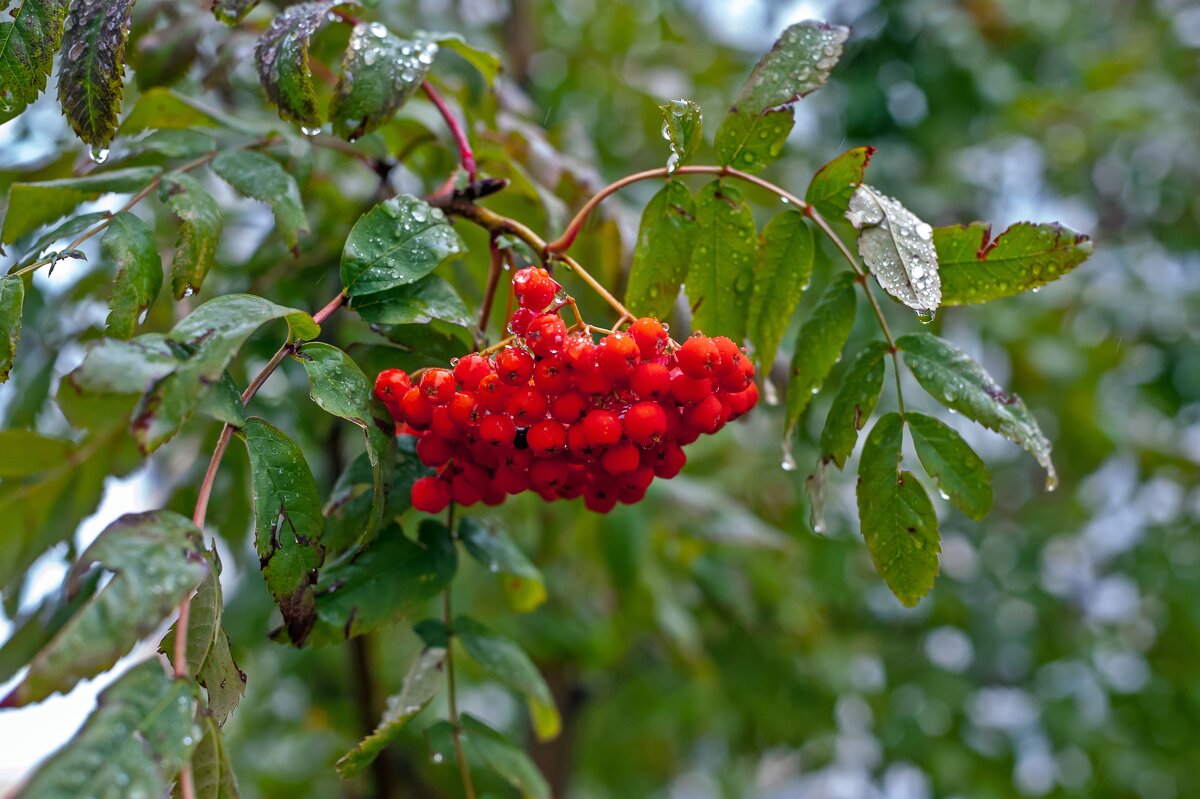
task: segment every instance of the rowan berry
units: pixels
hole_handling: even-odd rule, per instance
[[[699,433],[708,433],[713,432],[715,427],[723,420],[723,410],[721,402],[716,395],[710,394],[699,402],[690,406],[683,411],[683,422],[685,426]]]
[[[605,514],[611,511],[617,503],[618,489],[610,483],[593,480],[588,484],[583,493],[585,507],[592,512]]]
[[[506,410],[519,427],[526,427],[545,418],[548,408],[548,402],[546,396],[533,387],[528,386],[513,390],[506,404]]]
[[[537,313],[527,308],[518,308],[510,319],[508,325],[508,330],[511,334],[519,336],[524,335],[533,319],[537,317]]]
[[[565,459],[559,457],[536,460],[529,469],[530,486],[539,491],[555,491],[564,484],[568,477],[568,465]]]
[[[481,410],[473,393],[457,392],[447,406],[449,415],[457,425],[465,427],[478,422],[481,417]]]
[[[534,374],[535,362],[532,356],[526,351],[518,347],[509,347],[500,351],[496,356],[495,361],[496,371],[501,381],[510,386],[523,386],[527,384]]]
[[[595,366],[596,347],[589,337],[581,334],[569,336],[563,345],[561,357],[566,368],[573,373],[579,375],[591,370]]]
[[[743,356],[738,364],[729,372],[719,376],[717,383],[720,390],[729,393],[733,393],[744,390],[753,382],[754,368],[750,360]]]
[[[452,498],[451,486],[446,482],[434,476],[420,478],[413,485],[411,493],[411,499],[413,507],[420,511],[433,514],[442,512],[449,504]]]
[[[567,390],[571,383],[571,377],[561,360],[557,357],[548,357],[538,362],[534,370],[533,378],[535,386],[548,396],[556,396]]]
[[[507,447],[513,445],[517,430],[516,425],[511,418],[502,414],[492,414],[485,417],[479,424],[479,433],[482,441],[493,447]]]
[[[398,404],[402,396],[411,386],[411,381],[406,371],[399,369],[387,369],[380,372],[376,379],[374,388],[375,394],[387,405]]]
[[[456,503],[465,507],[478,503],[482,498],[483,486],[473,481],[464,475],[459,475],[452,479],[451,484],[452,498]]]
[[[567,428],[567,455],[573,461],[583,463],[592,461],[601,448],[591,443],[588,439],[584,425],[577,424]]]
[[[414,386],[405,393],[400,402],[400,408],[407,423],[415,429],[424,429],[431,420],[434,406],[426,398],[420,387]]]
[[[600,409],[589,411],[582,424],[588,442],[595,447],[605,447],[615,444],[621,439],[623,431],[619,417],[611,411]]]
[[[440,405],[434,407],[429,426],[430,430],[438,435],[448,439],[455,439],[459,438],[461,434],[461,430],[458,425],[450,414],[448,405]]]
[[[481,381],[476,393],[476,402],[484,411],[494,413],[503,411],[509,395],[512,389],[503,383],[498,374],[493,373],[486,376]]]
[[[620,334],[613,334],[604,337],[598,346],[596,358],[599,369],[611,381],[618,381],[628,377],[638,363],[641,355],[638,345],[631,336]]]
[[[580,392],[572,390],[558,396],[550,404],[550,414],[553,419],[561,424],[568,425],[574,424],[584,418],[589,408],[589,402]]]
[[[686,340],[676,353],[676,360],[681,371],[686,375],[693,378],[708,378],[714,375],[721,360],[720,352],[710,339],[697,335]]]
[[[749,386],[740,392],[735,392],[727,394],[731,412],[729,418],[731,421],[750,411],[757,403],[759,398],[759,391],[755,383],[751,382]]]
[[[724,375],[741,366],[742,362],[747,360],[744,354],[734,341],[723,335],[710,339],[717,351],[719,359],[716,369],[717,375]]]
[[[471,391],[477,388],[482,379],[493,371],[492,365],[485,356],[477,353],[472,353],[463,357],[454,365],[453,374],[460,386],[467,391]]]
[[[668,396],[670,389],[670,372],[666,366],[655,362],[642,362],[635,367],[630,379],[630,386],[634,393],[642,400],[659,400]]]
[[[700,401],[712,394],[712,380],[707,378],[694,378],[682,373],[674,375],[671,379],[670,389],[671,395],[679,404],[692,404]]]
[[[668,338],[667,331],[660,321],[651,317],[645,317],[637,320],[630,325],[628,331],[638,346],[643,359],[650,359],[658,356],[666,345]]]
[[[637,468],[640,462],[640,452],[634,444],[627,441],[617,444],[607,449],[601,457],[601,464],[606,471],[614,475],[630,472]]]
[[[544,420],[530,426],[527,436],[530,449],[536,457],[547,457],[562,453],[566,445],[566,430],[560,423],[550,420]]]
[[[643,401],[630,406],[624,414],[623,425],[627,437],[635,444],[646,446],[660,442],[666,431],[667,423],[667,417],[665,412],[659,404],[649,401]]]
[[[681,446],[669,441],[658,454],[653,465],[655,476],[665,479],[669,479],[679,474],[686,462],[687,458]]]
[[[517,271],[512,280],[513,290],[520,306],[535,311],[540,311],[546,308],[553,300],[560,287],[546,269],[530,266]]]
[[[416,446],[416,453],[422,464],[432,467],[438,467],[444,465],[453,456],[454,448],[449,441],[433,433],[425,433],[418,440]]]
[[[556,353],[561,349],[567,337],[566,326],[562,319],[555,314],[541,314],[533,319],[525,333],[525,339],[526,343],[534,354],[540,357],[547,357]]]

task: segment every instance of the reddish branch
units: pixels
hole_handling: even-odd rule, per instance
[[[470,183],[474,184],[477,179],[477,168],[473,152],[465,131],[442,96],[427,79],[422,84],[422,89],[428,98],[435,106],[443,118],[455,141],[459,155],[459,159],[463,168],[466,172]]]

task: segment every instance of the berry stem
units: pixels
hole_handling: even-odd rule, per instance
[[[487,328],[498,285],[505,261],[506,252],[497,245],[498,234],[492,232],[489,239],[490,261],[485,291],[480,311],[478,325],[481,342],[486,343]]]
[[[465,132],[443,97],[429,81],[422,81],[422,90],[439,111],[456,143],[461,164],[466,173],[470,183],[474,184],[477,179],[477,168],[472,149]]]
[[[446,665],[448,696],[448,711],[452,738],[465,794],[468,799],[475,799],[475,792],[463,746],[461,741],[453,655],[454,633],[452,625],[452,608],[451,589],[449,584],[443,592],[443,623],[449,635],[446,651]],[[451,502],[447,511],[447,527],[452,539],[456,539],[455,528],[455,504]]]

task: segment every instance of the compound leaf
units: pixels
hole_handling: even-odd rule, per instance
[[[686,280],[687,293],[693,309],[693,327],[710,336],[724,335],[739,343],[744,337],[754,278],[753,272],[757,254],[756,226],[752,212],[737,189],[718,180],[710,183],[702,189],[697,202],[696,223],[698,230],[697,239],[691,255]]]
[[[769,51],[765,53],[753,69],[740,91],[733,105],[733,110],[756,114],[760,114],[769,109],[790,105],[824,85],[841,55],[844,44],[850,33],[850,28],[809,20],[794,24],[785,29]]]
[[[309,224],[305,215],[299,188],[294,177],[284,170],[278,162],[264,154],[250,150],[241,149],[224,151],[211,162],[213,170],[243,196],[258,200],[270,205],[280,233],[286,245],[295,251],[300,238],[309,232]]]
[[[759,242],[758,267],[755,276],[748,323],[749,336],[759,360],[763,374],[769,374],[779,346],[811,276],[815,251],[813,232],[799,211],[789,210],[777,214],[762,231]]]
[[[867,184],[861,184],[852,195],[845,216],[859,233],[857,242],[860,255],[880,284],[888,293],[920,314],[931,315],[941,303],[941,283],[939,275],[937,254],[932,241],[932,228],[894,199],[882,194]]]
[[[847,371],[840,388],[834,398],[820,440],[823,459],[832,460],[840,470],[857,442],[859,432],[871,415],[881,393],[885,369],[884,360],[889,348],[883,341],[874,341],[867,344],[857,355]]]
[[[439,49],[438,44],[428,38],[406,39],[395,35],[379,22],[362,22],[354,26],[342,64],[342,72],[331,99],[330,116],[335,134],[353,141],[389,122],[400,108],[418,91]]]
[[[990,477],[986,465],[957,432],[936,418],[910,411],[905,417],[911,433],[917,454],[926,471],[937,483],[944,496],[972,519],[981,519],[990,511],[993,500]]]
[[[696,237],[700,230],[696,223],[694,198],[686,185],[671,179],[658,191],[646,206],[642,216],[628,281],[625,303],[636,314],[653,316],[665,319],[669,314],[685,278]]]
[[[458,234],[447,221],[443,212],[410,195],[402,195],[378,204],[356,222],[347,239],[341,260],[341,277],[347,296],[351,298],[383,291],[411,283],[430,273],[445,259],[464,250],[464,246]]]

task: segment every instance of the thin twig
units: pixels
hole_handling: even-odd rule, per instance
[[[487,329],[505,259],[504,252],[497,244],[498,234],[492,231],[489,242],[490,257],[489,270],[482,305],[480,311],[478,325],[480,336],[479,344],[486,344]]]
[[[422,89],[428,98],[435,106],[443,118],[456,144],[461,164],[467,174],[469,182],[473,184],[477,179],[477,168],[473,152],[465,131],[456,118],[443,97],[429,81],[425,79],[422,83]]]

